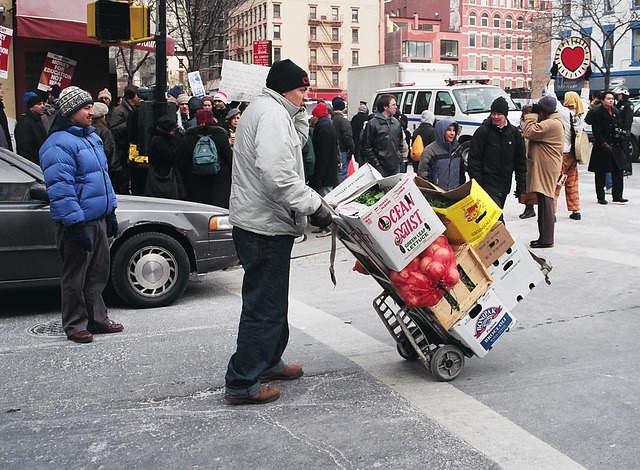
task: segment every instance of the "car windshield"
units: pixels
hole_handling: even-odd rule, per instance
[[[490,112],[491,105],[496,98],[503,97],[507,101],[510,111],[518,111],[517,106],[506,92],[500,88],[491,86],[480,86],[478,87],[466,87],[462,89],[454,89],[453,93],[462,111],[467,114],[484,113]]]

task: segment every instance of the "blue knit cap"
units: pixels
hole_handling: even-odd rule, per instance
[[[26,92],[23,96],[23,104],[27,109],[30,108],[36,104],[40,102],[44,102],[44,100],[45,99],[33,92]]]

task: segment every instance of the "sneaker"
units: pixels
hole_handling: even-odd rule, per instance
[[[608,204],[608,203],[609,202],[604,199],[600,199],[597,201],[598,203],[599,204],[605,205]]]
[[[613,202],[619,204],[625,204],[630,201],[629,200],[624,198],[620,198],[622,199],[614,199]]]
[[[332,232],[331,229],[327,228],[326,228],[316,235],[317,239],[318,238],[330,236]]]
[[[574,220],[581,220],[581,215],[578,211],[574,212],[568,217]]]
[[[532,209],[528,209],[523,212],[523,213],[519,215],[519,218],[524,219],[535,217],[536,215],[535,211]]]
[[[301,243],[307,240],[307,236],[305,233],[294,239],[294,243],[297,244]]]

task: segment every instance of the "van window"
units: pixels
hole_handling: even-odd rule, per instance
[[[403,105],[401,109],[403,114],[411,114],[411,110],[412,110],[415,93],[415,92],[411,91],[406,93]]]
[[[438,115],[453,116],[455,115],[455,107],[451,95],[446,91],[439,91],[436,95],[435,107],[434,114]]]
[[[424,111],[428,109],[432,94],[432,92],[428,91],[420,91],[417,95],[415,107],[415,114],[419,115]]]
[[[505,91],[497,87],[472,87],[452,91],[462,111],[468,114],[481,113],[486,113],[490,111],[491,105],[496,98],[503,97],[507,102],[510,110],[517,110],[518,108]]]
[[[389,94],[393,96],[396,100],[397,106],[398,104],[398,109],[402,109],[401,107],[402,97],[403,93],[400,91],[396,91],[398,92],[389,92],[384,94]],[[379,97],[384,93],[380,93],[376,95],[372,108],[372,112],[374,113],[378,112],[377,108],[377,104]]]

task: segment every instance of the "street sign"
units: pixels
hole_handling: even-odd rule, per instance
[[[253,65],[259,65],[268,67],[272,65],[271,60],[271,52],[272,44],[270,40],[259,40],[253,42]]]

